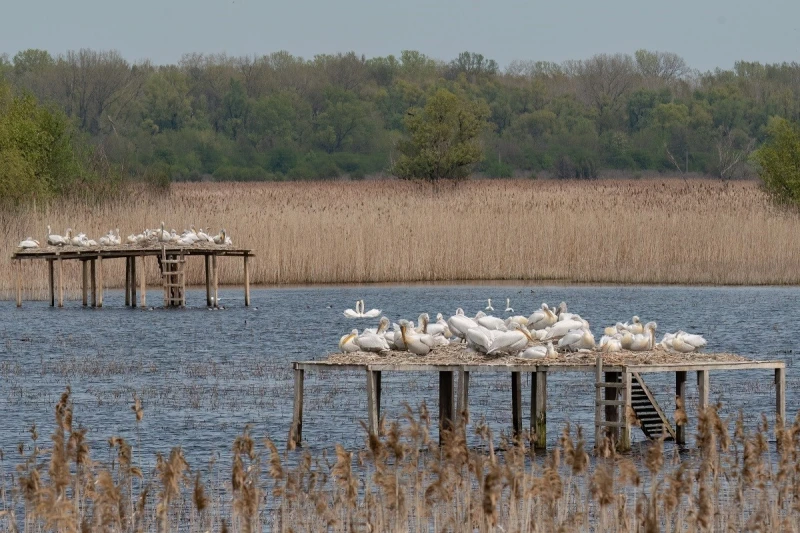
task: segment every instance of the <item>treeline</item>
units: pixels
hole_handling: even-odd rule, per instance
[[[403,135],[408,109],[422,106],[439,87],[486,104],[491,112],[481,135],[484,158],[478,170],[491,177],[535,176],[542,171],[561,178],[593,178],[606,169],[700,172],[729,179],[749,174],[748,155],[766,139],[769,117],[777,116],[796,122],[800,117],[800,64],[736,63],[732,70],[694,71],[676,54],[641,50],[632,55],[599,55],[583,60],[560,63],[515,61],[502,72],[495,61],[467,51],[451,61],[440,61],[415,51],[403,51],[400,55],[367,59],[353,52],[305,59],[283,52],[251,57],[187,54],[175,65],[156,66],[148,62],[131,63],[114,51],[79,50],[56,56],[41,50],[25,50],[11,57],[0,55],[0,74],[18,95],[30,94],[43,104],[58,107],[78,133],[91,141],[94,158],[109,162],[122,175],[164,183],[175,180],[254,180],[321,179],[347,175],[354,178],[389,170],[397,157],[396,144]]]

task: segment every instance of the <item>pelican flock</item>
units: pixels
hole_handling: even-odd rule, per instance
[[[131,233],[125,240],[125,244],[129,246],[145,246],[163,244],[169,244],[183,246],[229,246],[233,244],[231,239],[224,228],[217,233],[212,235],[210,231],[202,228],[198,230],[192,225],[179,234],[174,229],[166,230],[166,224],[162,221],[158,229],[146,229],[139,233]],[[81,232],[75,233],[71,228],[67,228],[64,235],[53,233],[50,225],[48,224],[45,241],[48,247],[62,247],[67,246],[92,248],[97,247],[122,246],[123,242],[119,228],[109,229],[107,233],[96,240],[89,238],[86,233]],[[18,248],[23,249],[39,248],[41,243],[30,236],[19,243]],[[377,312],[373,316],[380,315],[380,310],[372,310]]]
[[[565,301],[552,308],[545,302],[527,317],[522,315],[500,318],[484,312],[492,306],[490,299],[486,308],[469,317],[460,307],[446,320],[441,313],[437,314],[435,322],[431,323],[428,313],[422,313],[415,322],[408,319],[399,319],[393,323],[386,315],[381,317],[377,328],[365,328],[360,335],[357,328],[340,338],[339,352],[373,352],[406,351],[419,356],[429,355],[436,347],[458,342],[465,344],[468,350],[490,356],[512,356],[530,359],[554,357],[560,353],[615,352],[626,351],[651,353],[658,350],[676,353],[690,353],[700,351],[708,342],[700,335],[681,331],[666,334],[656,343],[657,322],[643,322],[639,316],[633,316],[629,322],[620,322],[604,328],[602,338],[597,342],[588,321],[576,313],[569,312]],[[358,300],[354,309],[347,309],[343,314],[350,318],[367,318],[369,314],[364,312],[364,300]],[[513,312],[507,299],[505,312]]]

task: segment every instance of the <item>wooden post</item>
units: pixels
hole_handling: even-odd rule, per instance
[[[81,260],[82,278],[81,288],[82,290],[82,306],[85,307],[88,305],[88,298],[89,272],[87,260]]]
[[[457,427],[464,426],[465,428],[469,421],[469,371],[462,370],[458,372],[458,388],[456,404],[455,422]]]
[[[439,371],[439,440],[442,445],[442,435],[444,431],[451,431],[453,428],[453,371]]]
[[[595,377],[595,449],[599,449],[602,437],[602,427],[600,424],[602,420],[602,404],[601,406],[602,394],[600,384],[603,381],[602,368],[603,367],[601,354],[596,356]]]
[[[97,284],[98,282],[97,307],[103,308],[104,285],[103,268],[103,258],[99,256],[97,266],[98,270],[97,271],[98,277]]]
[[[17,258],[15,267],[16,273],[16,306],[21,308],[22,304],[22,273],[21,275],[22,267],[22,260]]]
[[[97,274],[96,267],[96,259],[90,259],[90,281],[91,307],[97,307],[97,282],[96,278]]]
[[[785,377],[785,368],[776,368],[774,372],[775,378],[776,402],[776,424],[786,425],[786,416],[785,393],[786,388]]]
[[[213,307],[219,307],[218,300],[218,281],[217,260],[217,256],[215,253],[212,257],[213,282]]]
[[[609,422],[620,422],[620,410],[618,405],[605,405],[605,420]],[[619,389],[615,388],[605,387],[605,400],[617,401]],[[612,438],[614,442],[619,443],[619,427],[607,427],[606,430],[607,434]],[[605,372],[605,381],[615,383],[620,381],[620,372]]]
[[[377,436],[379,431],[379,403],[377,389],[377,381],[374,373],[368,366],[366,371],[367,387],[367,409],[368,429],[369,435]]]
[[[49,286],[50,307],[55,307],[55,299],[54,266],[54,260],[48,259]]]
[[[205,271],[205,282],[207,302],[207,306],[211,307],[212,303],[211,296],[211,286],[210,263],[210,258],[208,254],[204,255]]]
[[[297,446],[301,445],[302,439],[303,398],[304,376],[304,370],[295,367],[294,372],[294,394],[293,419],[290,434],[290,442]]]
[[[676,408],[680,405],[686,413],[686,391],[687,371],[678,371],[676,374]],[[686,441],[686,429],[684,424],[678,424],[676,421],[675,434],[675,440],[677,444],[683,445]]]
[[[622,389],[623,399],[624,403],[622,407],[622,424],[618,447],[619,452],[626,452],[631,450],[631,423],[629,414],[629,410],[632,410],[632,393],[631,389],[632,383],[632,377],[630,372],[625,372],[622,374],[623,378],[624,388]]]
[[[698,411],[701,413],[708,407],[709,403],[709,388],[710,390],[709,373],[707,370],[697,371],[698,393]]]
[[[140,304],[141,308],[146,308],[146,271],[145,260],[146,256],[142,254],[141,259],[140,287]]]
[[[249,262],[249,258],[247,252],[245,252],[243,261],[244,265],[244,280],[245,302],[245,306],[250,307],[250,285]]]
[[[130,259],[131,280],[130,287],[130,305],[132,308],[136,308],[137,294],[136,282],[137,280],[136,257],[132,256]]]
[[[511,385],[512,421],[513,436],[520,437],[522,432],[522,410],[521,387],[521,372],[511,372]]]
[[[130,277],[131,279],[130,256],[125,258],[126,263],[125,270],[125,305],[128,306],[130,305]]]
[[[59,288],[58,293],[59,291],[58,302],[58,307],[63,307],[63,270],[62,259],[59,254],[58,261],[58,278],[59,278],[58,282]]]
[[[538,371],[531,374],[531,410],[530,429],[531,435],[534,440],[534,448],[538,450],[546,450],[546,423],[547,373],[544,371]]]
[[[381,401],[382,379],[382,375],[381,371],[373,371],[373,375],[375,383],[375,395],[376,399],[377,419],[380,424],[381,412]]]

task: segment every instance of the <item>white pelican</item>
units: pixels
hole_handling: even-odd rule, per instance
[[[637,316],[632,316],[632,324],[624,324],[623,326],[629,331],[633,334],[644,334],[645,330],[644,326],[641,322],[640,318]]]
[[[436,322],[432,324],[427,324],[426,331],[429,334],[434,335],[440,335],[446,338],[449,338],[453,336],[446,321],[443,318],[442,314],[438,313]]]
[[[658,325],[654,322],[650,322],[643,326],[644,333],[640,334],[636,334],[632,336],[631,343],[629,349],[633,351],[643,351],[652,350],[655,345],[655,331]],[[625,341],[626,335],[623,336],[623,341]]]
[[[568,333],[559,340],[558,345],[560,348],[565,347],[573,351],[584,350],[589,350],[595,348],[595,339],[591,332],[583,328],[570,330]]]
[[[500,332],[496,330],[490,330],[482,326],[478,326],[470,329],[466,333],[467,346],[483,353],[487,353],[491,347],[491,343]]]
[[[19,248],[26,249],[38,248],[40,246],[39,241],[35,240],[31,237],[27,237],[27,238],[21,241],[18,246]]]
[[[339,350],[343,353],[351,352],[355,352],[360,350],[359,346],[355,342],[355,340],[358,335],[358,329],[353,329],[350,333],[341,337],[339,344]]]
[[[209,242],[209,241],[213,242],[213,238],[208,235],[203,229],[204,228],[200,228],[200,229],[197,233],[198,240],[201,242]]]
[[[364,311],[365,307],[365,304],[363,298],[361,301],[361,310],[363,317],[368,318],[374,318],[380,316],[381,312],[380,308],[379,310],[374,308],[368,311]]]
[[[556,353],[552,341],[549,341],[546,346],[533,346],[528,348],[522,352],[519,356],[525,358],[531,358],[535,359],[549,357],[555,357]]]
[[[226,237],[225,233],[225,229],[223,228],[218,235],[213,238],[213,242],[216,244],[220,245],[225,244],[225,237]]]
[[[172,237],[170,233],[165,230],[165,223],[162,221],[160,225],[160,229],[158,233],[157,240],[161,242],[167,243],[171,241]]]
[[[485,310],[489,311],[493,311],[494,309],[492,306],[491,299],[487,299],[488,304]]]
[[[47,244],[54,246],[63,246],[68,244],[68,243],[65,237],[57,234],[52,234],[50,224],[47,227]]]
[[[354,342],[358,345],[361,350],[371,352],[378,352],[378,353],[391,350],[383,334],[365,332],[355,338]]]
[[[669,333],[665,334],[659,345],[663,348],[683,353],[690,353],[700,349],[707,344],[706,340],[700,335],[690,334],[680,330],[678,333],[673,334]]]
[[[458,308],[455,315],[450,317],[447,321],[450,330],[453,335],[462,339],[466,340],[466,332],[471,328],[478,327],[478,323],[471,318],[464,315],[463,309]]]
[[[417,335],[412,332],[413,328],[410,328],[410,323],[406,320],[400,320],[400,326],[401,334],[403,342],[406,346],[406,350],[416,355],[426,355],[430,352],[431,347],[428,343],[424,342],[422,336]]]
[[[514,355],[523,350],[527,347],[528,343],[534,341],[528,331],[517,323],[512,322],[509,331],[499,333],[493,340],[487,353],[489,356],[498,353],[506,353],[510,355]]]
[[[559,321],[550,327],[545,336],[544,340],[560,338],[566,335],[572,330],[585,328],[585,323],[581,320],[571,319],[569,320]]]
[[[621,337],[619,338],[612,336],[604,335],[600,340],[599,344],[599,348],[601,352],[617,352],[622,350]]]
[[[361,305],[361,300],[356,300],[355,310],[347,308],[344,312],[344,316],[348,318],[359,318],[363,316]]]
[[[507,330],[506,323],[504,320],[498,317],[490,316],[483,316],[476,318],[476,322],[487,329],[492,330]]]
[[[556,323],[557,317],[549,308],[547,304],[543,303],[540,310],[537,310],[528,317],[528,325],[529,329],[540,330],[551,326]]]
[[[379,321],[378,328],[368,328],[364,329],[363,333],[375,333],[383,336],[387,330],[390,324],[390,322],[388,318],[384,316]]]
[[[508,323],[512,321],[519,323],[519,324],[524,326],[528,326],[528,318],[520,315],[515,315],[506,319],[507,324]]]
[[[505,312],[510,313],[508,312],[513,313],[514,311],[514,310],[510,305],[510,298],[507,298],[506,301],[507,306],[505,310]]]

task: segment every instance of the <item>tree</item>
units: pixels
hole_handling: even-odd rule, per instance
[[[468,175],[473,165],[482,160],[482,149],[479,142],[478,136],[486,126],[486,118],[489,112],[485,103],[469,101],[444,89],[439,89],[427,102],[423,109],[413,108],[409,110],[405,121],[408,137],[399,143],[398,148],[402,155],[394,166],[394,173],[399,177],[406,179],[423,179],[434,182],[443,179],[463,179]]]
[[[760,167],[758,171],[766,189],[778,203],[789,205],[800,206],[800,128],[784,119],[773,117],[768,126],[768,138],[764,145],[753,154],[753,159]]]

